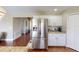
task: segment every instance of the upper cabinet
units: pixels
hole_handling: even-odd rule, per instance
[[[62,26],[62,16],[49,16],[48,19],[48,26]]]
[[[48,19],[48,26],[62,26],[62,15],[51,15],[53,16],[47,15],[49,16],[45,15],[43,16],[32,16],[37,19],[36,20],[40,18],[43,19]]]

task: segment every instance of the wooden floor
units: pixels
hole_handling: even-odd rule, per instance
[[[18,38],[13,41],[13,46],[26,46],[28,43],[30,39],[30,34],[25,34],[27,35],[24,35]]]
[[[77,52],[77,51],[67,47],[48,47],[48,49],[47,50],[39,49],[40,50],[36,49],[29,49],[28,52]]]
[[[38,50],[28,49],[28,52],[78,52],[70,48],[64,47],[48,47],[48,50]],[[24,35],[13,41],[12,47],[13,46],[24,46],[26,48],[27,45],[30,39],[30,34],[26,34],[28,35]],[[7,46],[7,43],[4,41],[0,41],[0,46]]]
[[[0,41],[0,46],[6,46],[7,43],[4,41]]]

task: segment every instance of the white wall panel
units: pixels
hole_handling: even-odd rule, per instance
[[[74,49],[79,51],[79,14],[72,14],[74,15],[70,15],[68,20],[67,21],[67,46]]]

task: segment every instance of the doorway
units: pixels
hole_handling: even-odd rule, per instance
[[[14,17],[13,20],[13,35],[14,41],[13,42],[13,46],[26,46],[28,43],[30,39],[30,35],[31,27],[31,17]]]

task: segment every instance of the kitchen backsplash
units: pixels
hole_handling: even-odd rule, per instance
[[[62,26],[48,26],[48,31],[51,32],[51,31],[54,32],[62,32]]]

